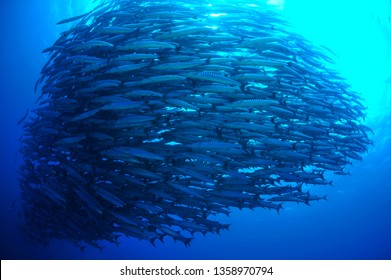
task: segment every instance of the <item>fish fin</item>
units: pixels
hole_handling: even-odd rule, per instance
[[[29,113],[29,109],[28,108],[26,112],[22,117],[17,123],[17,125],[20,125],[27,117]]]
[[[186,247],[190,247],[190,244],[193,239],[194,238],[186,238],[183,242],[185,246]]]
[[[149,241],[154,247],[156,247],[155,242],[156,238],[150,238]]]
[[[283,205],[282,207],[283,203],[280,203],[277,208],[278,209],[276,209],[278,214],[280,215],[280,211],[283,207]]]

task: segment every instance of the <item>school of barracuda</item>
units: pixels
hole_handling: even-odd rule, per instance
[[[101,248],[101,240],[117,243],[119,236],[130,236],[153,243],[168,236],[188,246],[196,233],[218,233],[230,226],[217,221],[216,214],[229,214],[231,208],[264,208],[279,211],[286,202],[305,203],[326,198],[302,190],[303,186],[332,184],[327,174],[348,175],[344,167],[361,158],[371,141],[368,136],[369,128],[362,124],[365,117],[365,109],[358,94],[350,90],[348,85],[332,67],[332,53],[322,47],[315,46],[299,35],[277,14],[265,5],[250,5],[245,1],[178,1],[172,2],[125,0],[103,1],[93,12],[59,22],[59,24],[72,23],[73,27],[63,33],[53,45],[43,52],[51,54],[35,90],[41,91],[37,106],[25,121],[21,152],[24,157],[21,174],[24,228],[30,238],[47,244],[52,238],[68,240],[81,247],[90,246]]]

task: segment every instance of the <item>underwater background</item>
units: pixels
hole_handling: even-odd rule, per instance
[[[0,47],[0,118],[1,124],[0,155],[1,220],[0,259],[391,259],[391,92],[391,2],[380,0],[365,3],[361,1],[315,1],[303,0],[267,1],[288,18],[299,33],[314,43],[326,46],[334,51],[339,57],[336,61],[343,76],[347,77],[353,88],[362,94],[368,107],[366,123],[375,133],[372,137],[374,144],[364,156],[362,161],[355,161],[349,169],[351,176],[334,176],[332,186],[313,187],[320,193],[327,194],[327,201],[312,202],[310,207],[302,204],[286,203],[280,213],[264,209],[244,210],[233,209],[229,217],[219,217],[222,222],[231,224],[229,231],[222,231],[221,235],[197,234],[189,248],[166,237],[163,244],[157,240],[155,248],[147,241],[121,237],[119,247],[107,243],[101,253],[98,249],[87,248],[84,253],[66,241],[54,241],[48,246],[26,244],[19,234],[18,227],[20,220],[20,191],[18,183],[18,170],[21,160],[18,150],[20,146],[19,139],[23,132],[21,126],[16,124],[37,99],[38,93],[34,94],[34,86],[48,57],[40,51],[52,45],[61,32],[69,28],[72,24],[56,26],[57,21],[84,13],[95,7],[93,1],[49,0],[38,1],[6,0],[0,2],[0,33],[2,40]]]

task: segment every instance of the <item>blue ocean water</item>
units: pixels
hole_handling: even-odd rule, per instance
[[[351,176],[333,178],[333,186],[317,188],[317,192],[328,194],[327,201],[313,202],[311,206],[290,203],[279,213],[261,209],[253,210],[234,210],[229,217],[220,217],[225,222],[231,224],[229,231],[223,231],[220,236],[208,234],[204,237],[199,233],[189,248],[166,238],[164,244],[157,242],[155,248],[148,242],[135,239],[120,238],[120,246],[106,244],[102,252],[88,247],[83,254],[79,249],[64,241],[54,241],[47,247],[26,244],[20,237],[18,227],[20,206],[18,179],[18,169],[22,158],[17,154],[22,128],[15,123],[32,107],[39,94],[34,94],[34,85],[47,58],[41,51],[51,45],[63,30],[71,25],[55,26],[56,21],[84,13],[94,7],[93,0],[45,0],[41,1],[5,0],[0,2],[0,33],[2,40],[0,47],[0,118],[1,124],[0,155],[1,220],[0,259],[391,259],[391,119],[391,7],[389,1],[381,0],[365,3],[357,1],[313,1],[303,0],[267,1],[288,18],[301,34],[316,43],[324,45],[337,53],[339,68],[357,92],[361,92],[368,107],[366,123],[376,132],[372,139],[375,143],[364,156],[362,161],[356,161],[350,169]]]

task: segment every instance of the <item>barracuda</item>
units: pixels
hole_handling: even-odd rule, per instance
[[[360,97],[336,71],[327,67],[332,61],[327,50],[312,44],[294,31],[284,19],[264,5],[253,6],[251,1],[214,1],[198,0],[159,2],[120,0],[103,0],[98,8],[86,14],[63,20],[57,24],[74,23],[45,52],[50,56],[34,89],[40,92],[36,106],[18,122],[23,125],[21,180],[24,230],[31,239],[48,244],[52,238],[68,240],[83,249],[86,245],[101,249],[100,241],[116,243],[120,234],[155,243],[156,239],[164,242],[167,236],[188,246],[196,233],[218,233],[229,226],[211,218],[220,214],[229,215],[231,208],[265,208],[279,212],[288,203],[305,203],[325,199],[302,190],[303,183],[308,186],[333,184],[328,175],[348,175],[344,167],[360,159],[371,144],[371,129],[364,125],[365,105]]]

